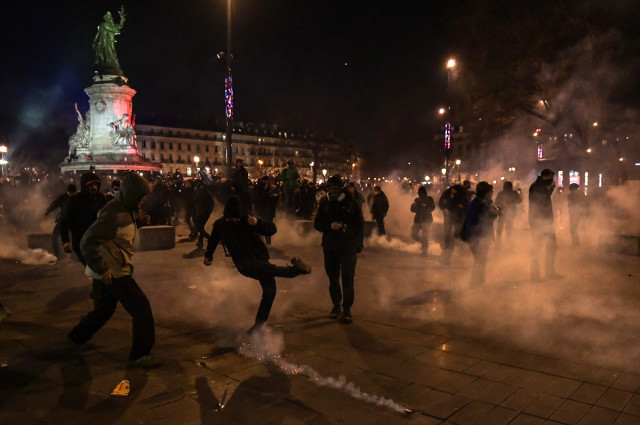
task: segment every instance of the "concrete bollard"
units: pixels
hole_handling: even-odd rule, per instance
[[[137,231],[135,243],[135,251],[169,250],[175,247],[175,226],[145,226],[138,229]]]

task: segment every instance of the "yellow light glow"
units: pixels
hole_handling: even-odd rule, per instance
[[[450,69],[454,68],[456,66],[456,62],[454,58],[450,58],[447,63],[447,68]]]

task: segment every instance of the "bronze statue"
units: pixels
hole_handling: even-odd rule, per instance
[[[115,46],[115,37],[119,35],[125,21],[125,14],[124,7],[121,7],[119,13],[120,20],[118,24],[115,23],[111,14],[108,10],[104,16],[104,21],[98,26],[98,30],[93,42],[93,48],[95,53],[94,60],[96,66],[96,70],[99,75],[111,75],[124,76],[120,67],[116,53]]]

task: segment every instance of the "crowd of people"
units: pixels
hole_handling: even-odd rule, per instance
[[[84,344],[110,319],[119,301],[132,318],[133,342],[129,358],[129,366],[151,367],[155,364],[150,354],[155,341],[153,313],[145,294],[132,277],[133,241],[137,228],[148,225],[187,225],[190,231],[189,237],[203,251],[204,265],[211,266],[216,247],[222,244],[240,274],[258,281],[262,289],[262,297],[251,333],[260,330],[268,318],[276,293],[276,277],[290,278],[311,273],[311,267],[299,257],[292,258],[289,266],[278,266],[271,263],[267,247],[277,230],[274,219],[278,213],[296,220],[311,221],[315,229],[322,234],[322,246],[330,299],[332,304],[329,317],[346,324],[351,323],[355,293],[354,284],[357,260],[364,245],[365,209],[379,236],[388,238],[384,220],[391,208],[405,208],[413,214],[413,222],[406,234],[420,243],[422,256],[429,256],[431,229],[437,207],[441,212],[443,223],[440,262],[449,265],[455,247],[467,242],[473,257],[470,287],[480,287],[484,283],[489,250],[492,243],[507,241],[512,237],[515,217],[523,201],[521,191],[513,188],[512,182],[506,181],[494,201],[494,186],[485,181],[478,182],[474,191],[469,181],[453,185],[437,193],[437,203],[428,192],[430,185],[409,186],[418,193],[413,202],[405,206],[392,205],[380,186],[347,181],[337,174],[318,184],[302,179],[291,162],[276,176],[263,176],[253,182],[239,158],[229,179],[223,180],[202,172],[194,179],[185,179],[178,174],[155,178],[150,182],[132,171],[110,181],[109,189],[101,191],[102,180],[94,171],[82,174],[78,187],[73,182],[46,207],[45,216],[57,210],[53,236],[55,248],[59,239],[65,252],[74,252],[92,280],[94,308],[67,335],[71,343]],[[540,280],[542,269],[546,279],[560,278],[555,267],[556,239],[552,196],[555,186],[553,171],[545,168],[530,187],[528,194],[528,210],[531,233],[531,280]],[[571,185],[568,198],[571,235],[574,244],[579,244],[578,227],[587,210],[586,198],[577,185]],[[216,203],[224,204],[222,216],[207,227]],[[538,264],[543,250],[544,256],[543,268]],[[0,304],[0,311],[9,311]]]

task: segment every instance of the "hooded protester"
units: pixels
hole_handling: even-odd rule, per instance
[[[255,198],[254,210],[258,218],[268,223],[273,223],[276,213],[276,209],[280,195],[280,191],[273,183],[272,179],[268,176],[263,176],[256,185],[254,192]],[[264,235],[265,242],[268,247],[271,243],[271,236]]]
[[[120,190],[117,196],[100,210],[97,219],[85,233],[80,244],[82,253],[86,261],[86,275],[93,279],[92,297],[94,302],[94,307],[68,334],[68,340],[77,344],[85,344],[111,318],[119,301],[132,318],[132,345],[129,356],[128,367],[154,367],[159,364],[151,359],[151,351],[155,341],[154,321],[149,301],[132,276],[133,270],[132,258],[134,251],[134,240],[136,232],[135,214],[145,202],[150,189],[145,179],[135,173],[129,173],[124,176]]]
[[[92,172],[86,172],[81,177],[81,183],[80,191],[70,198],[65,211],[60,221],[60,236],[63,244],[63,248],[66,253],[76,252],[75,253],[84,266],[86,264],[80,249],[80,242],[85,232],[93,223],[96,219],[98,211],[107,203],[105,195],[99,192],[101,181],[98,175]]]
[[[61,254],[59,245],[61,221],[64,215],[70,199],[77,191],[77,187],[73,184],[69,184],[65,193],[60,195],[49,205],[44,214],[46,216],[56,209],[60,210],[55,219],[55,225],[52,234],[52,242],[53,252],[56,257],[60,258]]]
[[[498,242],[500,242],[504,228],[505,237],[510,237],[512,232],[514,219],[516,212],[516,206],[522,203],[522,197],[517,191],[513,190],[513,184],[509,181],[505,181],[503,185],[503,190],[498,193],[495,202],[496,207],[500,208],[501,214],[497,221],[496,232],[496,238]]]
[[[329,292],[333,306],[329,318],[337,319],[342,311],[341,323],[351,323],[352,319],[351,308],[354,301],[354,284],[357,255],[363,249],[364,223],[361,208],[353,198],[345,193],[340,175],[334,175],[327,180],[327,196],[320,201],[314,223],[315,229],[323,233],[322,242],[324,257],[325,270],[329,279]],[[342,275],[342,290],[339,282]]]
[[[553,179],[555,174],[551,169],[544,169],[533,184],[529,187],[529,221],[532,232],[531,249],[531,280],[540,280],[539,263],[541,244],[544,244],[545,256],[545,269],[547,278],[555,278],[562,277],[555,271],[555,257],[557,246],[554,224],[554,214],[551,196],[556,186]]]
[[[454,245],[454,239],[459,236],[461,227],[465,219],[466,210],[468,203],[468,190],[461,185],[457,184],[450,187],[443,192],[439,198],[438,205],[442,211],[444,219],[444,226],[443,224],[444,234],[442,260],[444,264],[449,264]]]
[[[428,250],[430,227],[433,221],[432,212],[435,208],[435,203],[432,197],[427,195],[427,190],[425,186],[421,186],[418,190],[418,197],[415,199],[410,208],[411,212],[415,213],[414,220],[411,230],[411,237],[422,244],[422,256],[428,256]]]
[[[212,265],[213,256],[218,245],[222,243],[230,255],[234,264],[239,272],[244,276],[258,280],[263,290],[262,298],[255,319],[255,323],[248,332],[252,332],[260,329],[268,319],[276,293],[276,282],[275,277],[283,277],[292,278],[302,274],[311,274],[311,268],[298,257],[291,258],[292,266],[277,266],[269,262],[270,256],[267,248],[260,236],[273,236],[277,231],[276,225],[244,213],[241,199],[236,196],[232,196],[226,201],[222,217],[214,222],[212,230],[204,257],[204,263],[207,267]]]
[[[371,208],[370,210],[372,218],[376,221],[379,235],[385,235],[386,233],[384,222],[384,219],[389,209],[389,203],[385,193],[382,190],[380,186],[375,186],[373,192],[371,203]]]
[[[474,262],[471,273],[471,286],[474,287],[480,286],[484,283],[488,253],[490,245],[493,240],[494,234],[493,223],[494,219],[500,215],[500,210],[494,206],[492,200],[493,190],[493,186],[483,180],[476,185],[476,195],[469,205],[466,215],[466,220],[461,230],[461,239],[469,242],[471,251],[474,258]]]

